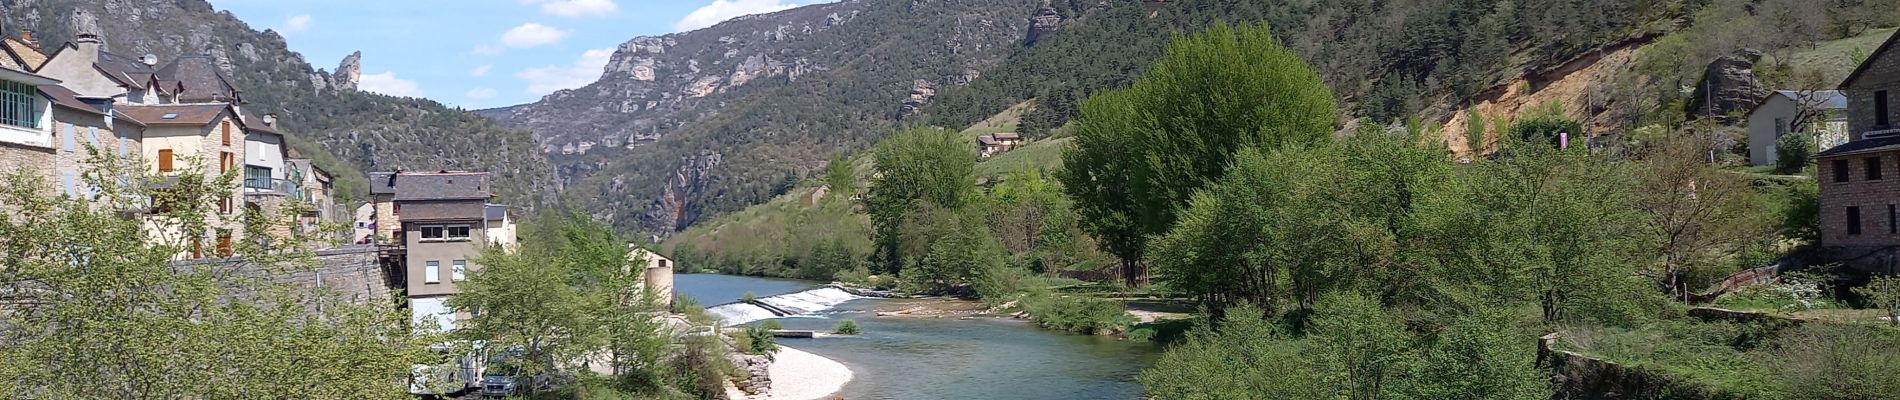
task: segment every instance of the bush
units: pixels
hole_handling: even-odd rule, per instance
[[[1772,341],[1772,349],[1766,357],[1778,376],[1784,380],[1793,398],[1834,399],[1900,399],[1900,374],[1894,374],[1895,367],[1900,365],[1900,331],[1876,327],[1811,323],[1787,330]]]
[[[843,320],[833,327],[833,333],[844,335],[856,335],[861,334],[861,330],[857,323],[853,320]]]
[[[1574,144],[1581,145],[1582,126],[1578,121],[1556,116],[1539,116],[1532,118],[1521,120],[1511,125],[1509,134],[1526,145],[1543,145],[1554,147],[1560,145],[1560,133],[1569,133]]]
[[[760,322],[759,327],[769,330],[780,330],[784,329],[783,325],[779,320],[775,319],[767,319]]]
[[[1815,280],[1792,276],[1782,278],[1781,283],[1747,286],[1717,299],[1716,304],[1730,309],[1794,312],[1818,309],[1839,308],[1836,304],[1828,298],[1823,287]]]
[[[748,291],[748,292],[743,293],[740,299],[740,302],[750,303],[756,301],[757,299],[756,295],[752,292]]]
[[[1136,321],[1134,317],[1127,314],[1122,303],[1116,301],[1078,296],[1065,296],[1049,294],[1034,294],[1024,298],[1021,304],[1035,322],[1047,328],[1094,335],[1105,335],[1123,332]]]
[[[1791,133],[1782,136],[1776,140],[1776,171],[1782,173],[1796,173],[1802,171],[1810,162],[1809,158],[1814,154],[1816,145],[1812,135],[1805,133]]]
[[[769,360],[778,349],[772,330],[760,326],[746,328],[744,335],[747,353],[757,355],[765,355]]]

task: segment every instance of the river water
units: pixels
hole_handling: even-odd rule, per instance
[[[863,335],[805,339],[778,339],[781,344],[827,357],[847,365],[856,375],[837,395],[849,399],[1142,399],[1136,376],[1157,358],[1161,349],[1153,344],[1056,332],[1037,328],[1019,320],[891,317],[876,317],[872,310],[881,299],[856,299],[804,316],[777,319],[788,329],[828,330],[840,320],[854,319],[863,330]],[[748,291],[761,298],[787,293],[799,292],[819,285],[811,282],[704,274],[683,274],[676,276],[675,287],[679,294],[693,297],[702,304],[713,305],[736,301]]]

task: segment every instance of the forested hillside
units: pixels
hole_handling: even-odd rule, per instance
[[[524,131],[504,128],[471,112],[450,108],[426,99],[400,98],[336,87],[340,78],[311,66],[301,55],[289,50],[283,38],[273,31],[258,32],[229,12],[217,11],[207,1],[131,2],[96,0],[3,0],[4,28],[8,33],[31,28],[49,52],[72,37],[75,11],[83,10],[94,16],[109,52],[132,57],[154,53],[162,62],[182,55],[209,54],[243,91],[245,111],[254,114],[277,113],[295,148],[339,176],[339,193],[359,199],[367,190],[362,171],[402,169],[411,170],[460,169],[494,171],[502,201],[529,206],[550,202],[557,187],[549,163]]]
[[[1197,31],[1217,21],[1269,25],[1275,36],[1309,60],[1332,88],[1346,118],[1382,126],[1422,112],[1442,117],[1465,98],[1528,72],[1559,65],[1606,43],[1674,30],[1703,2],[1679,0],[1578,1],[1570,0],[1447,0],[1274,2],[1261,0],[1083,1],[996,0],[971,2],[870,1],[823,4],[734,20],[703,30],[629,41],[621,46],[598,84],[550,95],[541,102],[490,112],[507,123],[531,129],[555,157],[574,199],[589,199],[589,208],[621,228],[666,232],[776,196],[835,153],[859,151],[904,125],[966,126],[1029,99],[1038,100],[1020,128],[1033,139],[1068,120],[1086,94],[1127,83],[1147,67],[1174,35]]]

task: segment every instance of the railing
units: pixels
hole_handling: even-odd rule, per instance
[[[298,188],[295,182],[281,179],[259,178],[247,178],[244,183],[245,194],[279,194],[289,196],[298,200],[302,200],[302,192]]]

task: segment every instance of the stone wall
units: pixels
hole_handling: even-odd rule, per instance
[[[24,170],[37,177],[50,187],[56,187],[53,170],[49,168],[54,162],[55,152],[51,149],[4,142],[0,142],[0,177],[9,176],[19,171]]]
[[[340,298],[351,303],[362,304],[390,295],[396,269],[381,262],[379,247],[372,245],[350,245],[337,248],[316,251],[317,263],[311,268],[288,271],[274,270],[261,265],[247,264],[242,257],[200,259],[176,262],[183,268],[207,268],[232,269],[233,274],[254,277],[267,277],[276,282],[296,284],[305,288],[332,291]]]
[[[1849,98],[1849,123],[1854,139],[1860,139],[1865,132],[1892,128],[1876,126],[1874,97],[1876,91],[1887,91],[1889,98],[1889,124],[1900,124],[1900,93],[1900,48],[1895,48],[1881,53],[1866,61],[1865,70],[1844,88]]]

